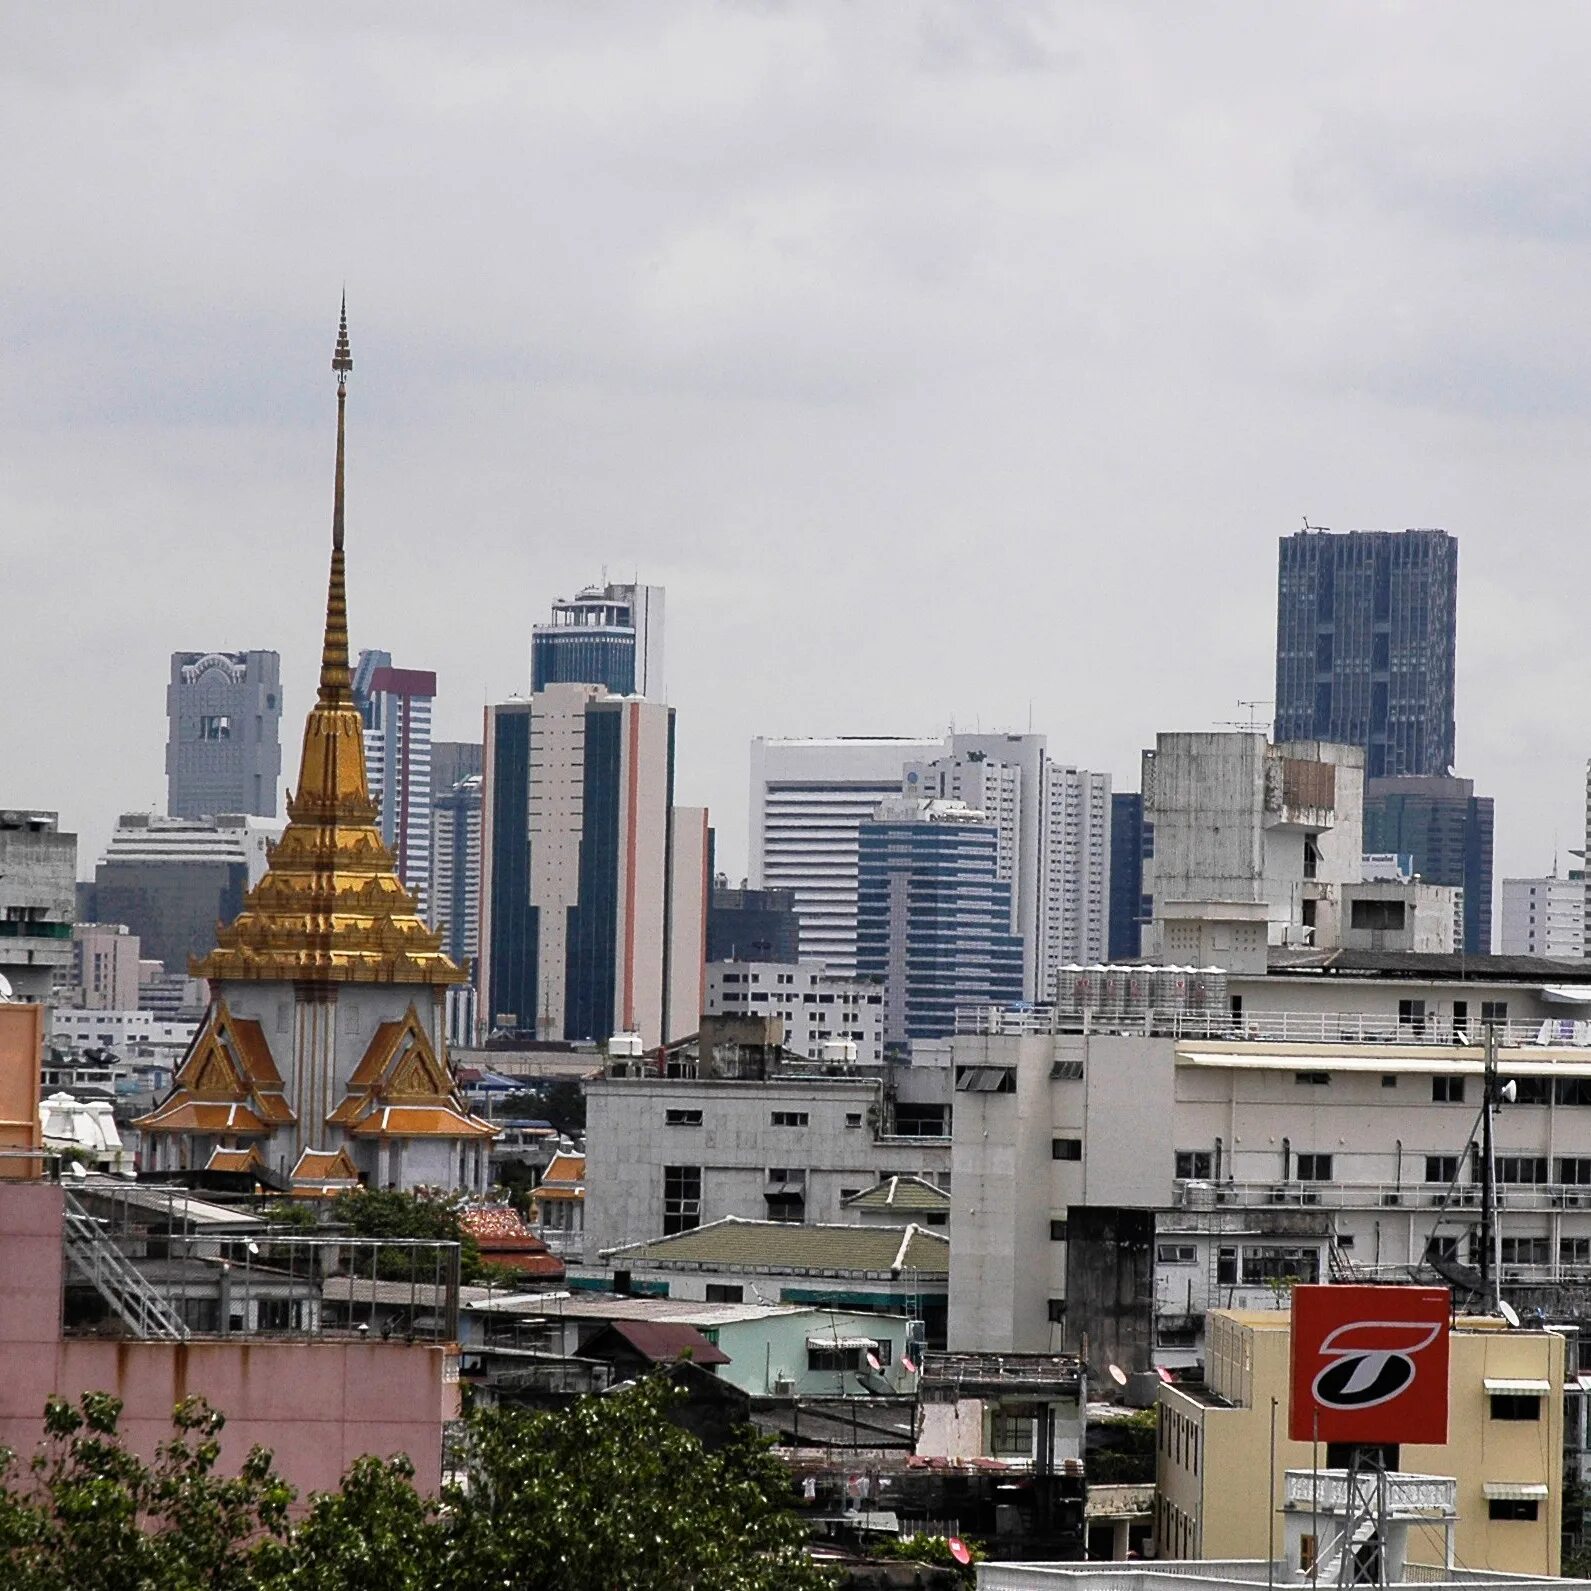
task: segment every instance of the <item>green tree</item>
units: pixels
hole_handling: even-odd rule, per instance
[[[359,1237],[382,1239],[407,1239],[460,1245],[460,1280],[467,1284],[482,1278],[487,1272],[477,1243],[461,1226],[461,1200],[458,1196],[430,1196],[408,1192],[363,1188],[339,1196],[332,1204],[331,1217]],[[395,1248],[381,1252],[379,1269],[382,1276],[407,1280],[412,1273],[420,1280],[428,1279],[433,1257],[426,1251],[408,1251]]]
[[[514,1586],[529,1591],[608,1591],[615,1586],[671,1591],[804,1591],[832,1583],[804,1553],[804,1529],[789,1508],[790,1479],[759,1437],[748,1430],[713,1454],[667,1418],[679,1395],[663,1377],[652,1377],[618,1393],[585,1399],[561,1413],[490,1411],[472,1417],[467,1481],[445,1495],[441,1586]]]

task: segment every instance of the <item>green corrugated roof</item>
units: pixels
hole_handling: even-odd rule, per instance
[[[948,1275],[948,1237],[916,1226],[812,1225],[728,1217],[684,1233],[605,1251],[603,1255],[631,1263],[694,1264],[835,1272],[889,1272],[899,1267],[927,1275]]]
[[[908,1175],[896,1175],[886,1179],[844,1201],[846,1207],[870,1210],[898,1211],[908,1215],[915,1213],[948,1213],[951,1197],[938,1187],[919,1177]]]

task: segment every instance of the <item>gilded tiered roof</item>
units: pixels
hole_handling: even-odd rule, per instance
[[[442,951],[442,936],[422,921],[415,896],[403,885],[376,823],[377,809],[367,786],[362,719],[354,703],[349,658],[344,551],[344,456],[346,385],[352,362],[344,307],[332,366],[337,375],[338,399],[332,549],[318,696],[305,725],[298,789],[288,799],[289,823],[271,853],[267,872],[248,893],[239,917],[219,930],[217,948],[189,965],[194,975],[211,980],[304,981],[441,985],[462,982],[468,975]]]

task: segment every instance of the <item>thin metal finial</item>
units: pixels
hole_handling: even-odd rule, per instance
[[[339,323],[339,332],[331,365],[337,377],[337,419],[331,566],[318,700],[324,704],[341,705],[351,700],[344,559],[344,478],[346,382],[353,365],[347,330],[346,291],[344,287]]]
[[[345,387],[348,374],[353,368],[353,363],[348,335],[346,305],[346,287],[342,294],[339,331],[331,367],[337,374],[339,391]]]

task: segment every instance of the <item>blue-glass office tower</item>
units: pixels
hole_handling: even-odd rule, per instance
[[[1441,776],[1452,770],[1455,751],[1454,692],[1458,548],[1456,539],[1438,528],[1395,532],[1299,532],[1280,540],[1275,703],[1275,740],[1327,740],[1366,748],[1366,777]]]
[[[884,801],[875,816],[859,825],[857,974],[881,979],[884,985],[884,1039],[890,1045],[952,1034],[958,1007],[1020,1002],[1023,991],[1023,940],[1011,931],[1011,887],[998,879],[998,834],[994,823],[959,802],[901,799]]]
[[[617,696],[638,695],[657,701],[665,700],[663,672],[664,588],[634,584],[609,584],[585,588],[573,599],[554,602],[551,622],[533,628],[531,655],[532,692],[560,683],[599,685]]]
[[[1472,779],[1445,777],[1373,779],[1365,783],[1363,846],[1366,853],[1402,853],[1412,855],[1414,870],[1426,883],[1463,887],[1464,951],[1473,954],[1491,953],[1494,804],[1491,798],[1475,796]]]
[[[1153,825],[1145,823],[1142,794],[1121,792],[1112,794],[1109,898],[1108,956],[1112,962],[1140,957],[1143,924],[1149,920],[1151,904],[1143,889],[1143,864],[1153,853]]]

